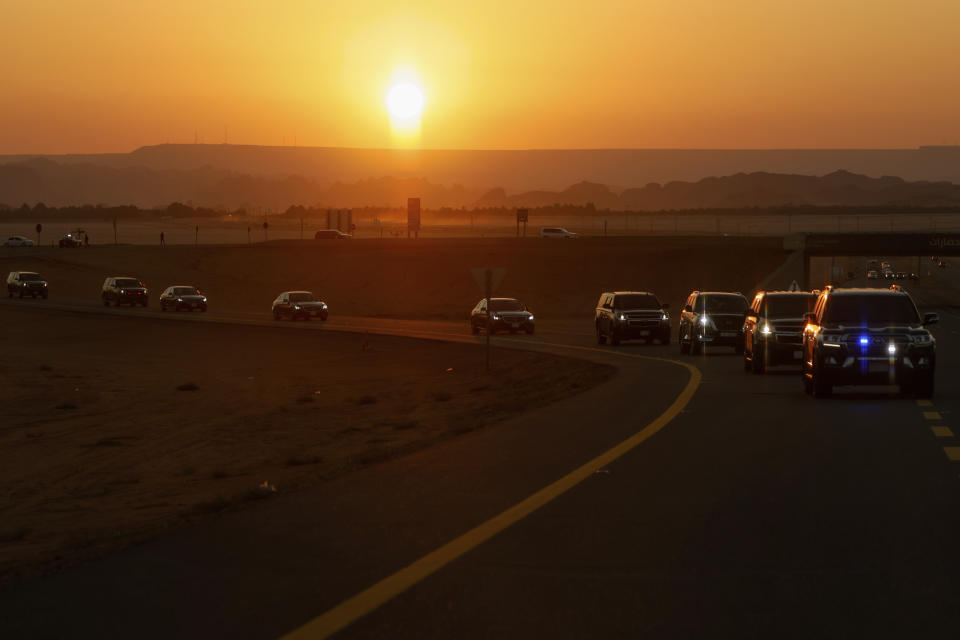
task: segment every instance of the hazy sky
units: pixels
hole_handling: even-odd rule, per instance
[[[144,144],[194,141],[281,145],[384,147],[395,145],[384,103],[391,77],[400,69],[417,78],[426,98],[417,145],[429,148],[628,148],[911,147],[960,141],[960,0],[698,0],[442,2],[282,0],[274,1],[0,0],[0,153],[127,151]]]

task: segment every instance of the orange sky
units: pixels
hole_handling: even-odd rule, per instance
[[[400,68],[414,72],[427,100],[417,144],[426,148],[632,148],[907,147],[958,142],[960,133],[960,1],[954,0],[676,0],[508,2],[428,2],[317,0],[250,1],[3,0],[0,27],[0,153],[127,151],[147,143],[204,141],[248,144],[385,147],[400,143],[392,135],[383,99],[391,77]]]

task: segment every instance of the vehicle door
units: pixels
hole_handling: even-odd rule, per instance
[[[821,295],[818,299],[813,311],[816,317],[816,326],[805,323],[804,325],[802,342],[803,358],[805,364],[808,368],[812,368],[815,355],[816,337],[816,329],[820,322],[827,297]]]
[[[488,301],[485,299],[480,302],[479,309],[478,320],[478,324],[484,328],[485,330],[489,328],[490,324],[490,315],[488,307]]]
[[[602,308],[602,329],[604,333],[609,335],[613,332],[614,318],[615,294],[608,294],[605,298]]]

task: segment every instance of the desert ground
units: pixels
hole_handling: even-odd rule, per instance
[[[289,493],[468,432],[598,384],[611,374],[613,367],[515,350],[498,350],[491,375],[484,374],[483,351],[479,346],[343,333],[187,323],[45,311],[40,304],[28,304],[2,311],[7,340],[0,369],[6,382],[0,390],[5,416],[0,432],[0,577],[55,570],[68,563],[280,493]]]

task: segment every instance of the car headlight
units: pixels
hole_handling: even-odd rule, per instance
[[[175,300],[178,302],[183,302],[182,298],[180,297],[179,297]]]
[[[699,321],[701,325],[707,326],[708,322],[709,322],[709,318],[705,315],[701,316]]]
[[[322,303],[321,306],[322,309],[326,309],[328,308],[326,304],[324,303]]]
[[[765,335],[769,335],[772,333],[772,329],[769,323],[764,323],[764,324],[761,329],[761,334]]]
[[[207,302],[207,298],[206,297],[202,297],[201,300],[204,304],[205,303]]]
[[[839,344],[842,342],[843,336],[839,334],[827,334],[822,336],[823,343],[828,344]]]
[[[617,316],[620,321],[626,321],[627,318],[626,317],[624,313],[619,313],[618,316]]]
[[[930,344],[933,342],[933,336],[929,333],[925,333],[921,334],[917,334],[912,336],[913,344],[923,345]]]
[[[532,322],[533,320],[534,322],[534,316],[533,314],[529,314],[528,317],[528,321]]]
[[[662,312],[661,317],[661,321],[667,321],[669,320],[669,316],[666,312]]]
[[[300,305],[294,305],[294,310],[299,310],[301,309]]]
[[[497,321],[501,318],[499,316],[497,313],[493,313],[491,317],[493,319],[491,320]]]
[[[45,282],[43,282],[42,285],[43,287],[47,287],[49,285]]]

